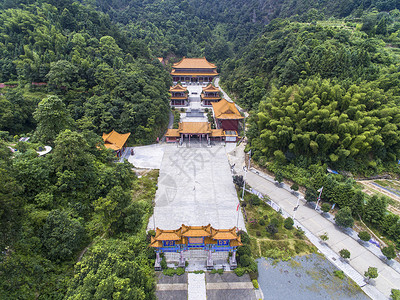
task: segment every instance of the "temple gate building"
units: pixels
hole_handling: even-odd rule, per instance
[[[104,142],[104,146],[108,149],[111,149],[116,153],[117,157],[120,157],[124,151],[126,142],[129,137],[131,133],[121,134],[113,130],[108,134],[104,133],[102,137]]]
[[[202,88],[201,100],[203,105],[206,106],[211,106],[213,102],[217,102],[221,100],[220,92],[219,88],[218,88],[214,86],[211,83],[207,86]]]
[[[186,87],[183,87],[179,84],[176,85],[170,88],[171,97],[170,104],[172,106],[186,106],[188,103],[188,91]]]
[[[192,82],[206,83],[211,82],[218,75],[217,71],[217,67],[213,64],[208,62],[205,57],[201,58],[183,58],[180,62],[173,64],[171,74],[175,83],[179,81],[185,84]]]
[[[168,130],[165,136],[166,138],[166,142],[175,142],[180,141],[181,143],[186,139],[190,143],[191,139],[193,141],[195,140],[200,142],[205,141],[209,142],[211,140],[220,140],[220,141],[224,140],[225,134],[222,129],[211,129],[211,124],[208,122],[181,122],[178,129],[168,129]]]
[[[156,234],[151,239],[150,247],[154,248],[156,252],[155,270],[161,270],[161,259],[160,254],[163,252],[168,262],[177,262],[180,267],[185,267],[185,261],[191,258],[202,259],[206,262],[207,269],[214,269],[214,261],[226,262],[229,257],[229,252],[233,255],[228,259],[232,270],[237,267],[236,256],[237,247],[242,245],[240,238],[237,234],[236,226],[230,229],[214,229],[210,224],[206,226],[187,226],[183,225],[179,228],[175,230],[162,230],[156,227]]]

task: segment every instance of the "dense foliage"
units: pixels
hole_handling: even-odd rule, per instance
[[[152,299],[154,287],[150,257],[146,250],[147,246],[145,231],[149,216],[152,212],[151,202],[155,194],[156,174],[138,180],[134,175],[129,164],[113,164],[113,154],[104,149],[97,149],[98,137],[90,132],[82,133],[65,130],[58,135],[52,153],[40,158],[33,149],[38,145],[25,143],[25,150],[11,158],[11,151],[2,143],[0,148],[1,188],[0,193],[1,251],[0,262],[0,298],[4,299],[61,298],[69,288],[70,299],[95,293],[105,298],[114,293],[120,293],[131,299]],[[82,280],[90,274],[99,274],[90,280],[92,285],[76,280],[69,282],[74,264],[84,249],[94,239],[95,247],[86,254],[76,268]],[[112,263],[116,264],[107,276],[101,274],[101,269]],[[108,285],[107,290],[100,290],[103,283]],[[104,261],[101,255],[109,256],[110,261]],[[112,253],[115,257],[111,258],[108,253]],[[93,290],[93,286],[98,287],[97,291]]]
[[[148,50],[140,41],[130,38],[122,31],[112,24],[108,16],[76,3],[55,4],[59,7],[45,3],[4,10],[0,15],[0,82],[19,84],[17,91],[8,91],[4,97],[0,97],[0,107],[3,113],[0,118],[0,130],[8,131],[14,134],[27,132],[34,129],[35,124],[32,115],[36,105],[47,94],[57,94],[68,109],[73,119],[77,121],[77,128],[91,130],[99,133],[114,130],[131,133],[135,142],[147,143],[152,141],[163,132],[168,120],[168,96],[167,89],[170,83],[170,77],[159,62],[151,58]],[[14,123],[20,123],[19,127],[13,127]],[[43,82],[48,85],[36,85]]]

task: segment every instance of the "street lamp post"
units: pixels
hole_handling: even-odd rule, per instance
[[[299,202],[300,198],[298,195],[297,200],[296,207],[294,207],[293,220],[295,220],[295,216],[297,211],[299,207]]]
[[[315,210],[317,210],[320,199],[321,201],[321,196],[323,189],[323,187],[322,187],[318,190],[319,194],[315,208]]]

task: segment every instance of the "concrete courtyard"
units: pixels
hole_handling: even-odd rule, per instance
[[[154,215],[149,219],[148,230],[157,227],[164,229],[178,229],[182,224],[198,226],[210,224],[216,228],[231,228],[237,225],[237,220],[239,216],[238,228],[245,230],[245,227],[242,214],[237,212],[238,201],[224,145],[216,145],[210,148],[195,144],[191,148],[181,147],[172,144],[164,146],[164,153],[161,165],[155,201]]]

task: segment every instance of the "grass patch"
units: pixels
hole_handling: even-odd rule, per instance
[[[306,255],[311,253],[315,253],[317,249],[306,239],[303,231],[295,228],[288,229],[284,227],[284,218],[264,202],[257,203],[252,198],[252,194],[246,193],[244,199],[248,221],[246,225],[247,231],[250,237],[250,246],[253,257],[267,257],[279,260],[288,260],[297,255]],[[276,227],[276,232],[273,232],[267,227],[272,224]],[[255,205],[251,203],[256,203],[259,205]]]

